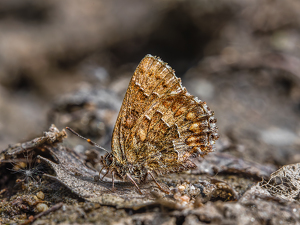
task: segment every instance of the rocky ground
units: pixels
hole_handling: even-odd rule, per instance
[[[90,224],[300,224],[299,202],[300,120],[300,3],[295,0],[234,1],[142,1],[128,0],[98,1],[94,0],[80,1],[42,1],[25,0],[19,1],[2,1],[0,5],[0,218],[0,224],[16,223],[21,224],[67,224],[71,223]],[[93,179],[101,167],[100,158],[105,152],[95,150],[81,139],[62,130],[66,125],[110,150],[111,133],[130,79],[138,63],[148,53],[160,57],[170,65],[190,93],[205,101],[215,113],[220,137],[216,145],[216,151],[203,158],[194,160],[198,168],[180,174],[175,173],[157,178],[159,182],[170,190],[169,194],[162,193],[152,181],[142,185],[143,196],[139,195],[130,183],[117,182],[115,192],[110,192],[111,182],[110,175],[102,182]]]

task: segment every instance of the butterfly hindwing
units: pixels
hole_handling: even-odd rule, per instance
[[[213,150],[212,148],[214,141],[218,138],[213,113],[207,106],[205,102],[201,101],[189,94],[181,84],[181,80],[175,76],[175,74],[171,67],[158,58],[148,55],[140,62],[131,80],[122,105],[113,133],[112,150],[117,159],[129,163],[141,163],[150,170],[154,170],[158,173],[163,173],[181,171],[195,166],[189,159],[193,155],[204,155]]]

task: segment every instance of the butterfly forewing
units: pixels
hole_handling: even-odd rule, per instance
[[[154,170],[158,173],[162,173],[173,172],[194,167],[194,164],[188,160],[193,155],[204,155],[213,150],[212,148],[214,141],[218,138],[213,113],[207,106],[206,103],[201,101],[189,94],[181,84],[181,80],[175,76],[175,74],[171,67],[158,58],[148,55],[140,62],[131,80],[127,91],[113,132],[112,151],[116,158],[121,162],[131,164],[139,163],[151,171]]]

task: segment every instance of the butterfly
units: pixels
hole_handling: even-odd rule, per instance
[[[214,145],[219,136],[213,111],[207,106],[206,102],[202,101],[188,93],[186,89],[181,84],[181,79],[176,77],[174,70],[159,58],[148,54],[141,61],[137,67],[132,77],[127,90],[113,131],[111,147],[111,151],[101,158],[102,169],[99,173],[105,168],[107,173],[101,178],[103,179],[110,171],[112,175],[112,187],[114,190],[114,178],[116,176],[124,180],[127,179],[132,182],[140,194],[143,194],[138,184],[146,181],[147,177],[150,176],[161,190],[166,192],[156,180],[155,176],[169,173],[178,172],[190,169],[197,167],[190,159],[194,157],[203,156],[214,150]],[[85,139],[94,146],[101,147],[89,139]],[[76,133],[68,127],[71,132]]]

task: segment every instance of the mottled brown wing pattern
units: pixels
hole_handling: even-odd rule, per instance
[[[205,155],[213,150],[214,141],[218,138],[216,123],[213,113],[207,106],[205,102],[201,101],[189,94],[181,84],[181,80],[175,76],[175,74],[171,67],[158,58],[148,55],[140,62],[131,80],[127,91],[113,132],[112,151],[117,160],[122,164],[141,164],[150,171],[154,171],[159,174],[184,170],[194,167],[194,164],[188,159],[192,156]]]

